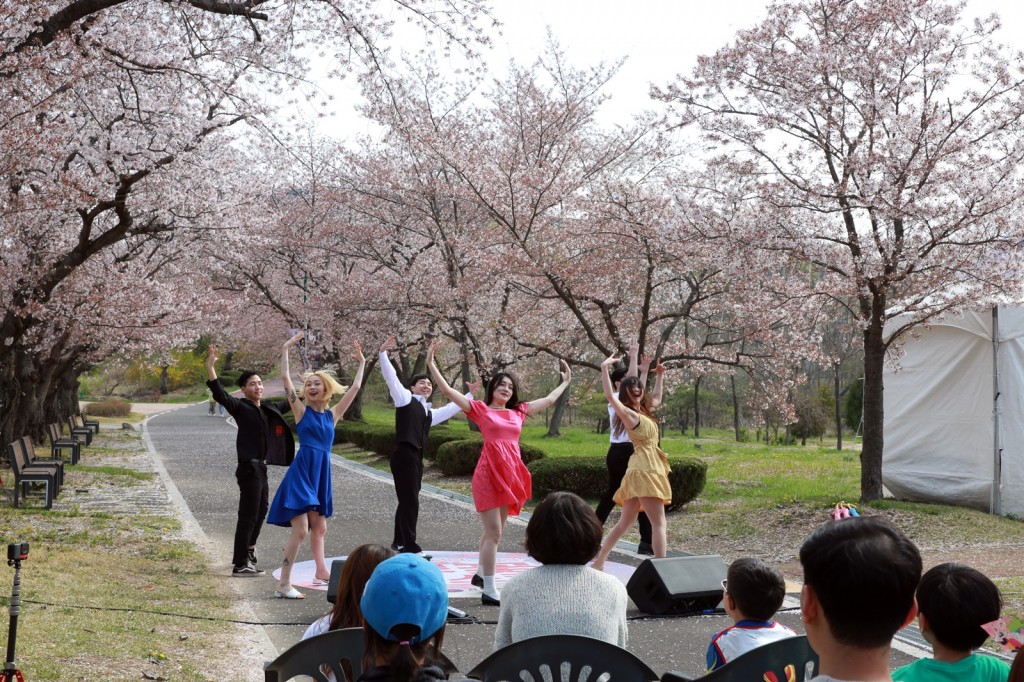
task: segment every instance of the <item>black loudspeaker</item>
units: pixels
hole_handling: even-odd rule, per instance
[[[627,584],[627,593],[639,610],[645,613],[657,615],[668,614],[689,614],[715,609],[723,598],[722,580],[727,576],[727,566],[719,555],[672,557],[646,560],[637,567]]]
[[[333,605],[336,601],[339,588],[342,569],[345,563],[345,559],[334,559],[331,564],[330,577],[328,581],[326,600]]]

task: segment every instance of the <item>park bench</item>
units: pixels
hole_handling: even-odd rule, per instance
[[[75,421],[76,425],[90,429],[93,434],[98,434],[100,429],[99,421],[93,420],[86,419],[86,415],[81,413],[72,416]]]
[[[61,450],[68,450],[70,453],[70,463],[73,465],[77,464],[80,458],[80,454],[81,444],[78,439],[63,437],[61,427],[59,423],[55,422],[46,426],[47,434],[50,440],[51,446],[51,457],[62,459]]]
[[[79,425],[75,415],[67,417],[67,422],[72,437],[77,439],[85,445],[91,444],[93,435],[92,429],[83,425]]]
[[[15,479],[13,486],[14,490],[14,506],[19,507],[19,498],[27,495],[31,483],[44,483],[45,509],[51,509],[54,499],[59,492],[61,482],[63,478],[63,462],[56,460],[33,460],[34,450],[30,437],[22,437],[11,442],[8,446],[8,456]]]

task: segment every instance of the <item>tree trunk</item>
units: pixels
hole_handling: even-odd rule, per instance
[[[164,364],[161,368],[159,393],[166,396],[169,392],[169,379],[168,374],[169,366]]]
[[[738,396],[736,388],[735,376],[733,373],[730,378],[733,408],[733,422],[735,439],[738,443],[741,439],[741,435],[740,426],[741,422]]]
[[[569,391],[565,390],[558,398],[554,404],[552,410],[548,430],[544,437],[547,438],[553,438],[560,437],[560,426],[568,403]]]
[[[876,303],[872,311],[872,319],[863,333],[864,355],[863,435],[861,457],[861,502],[868,502],[882,498],[882,464],[884,441],[883,429],[884,415],[883,392],[883,373],[885,350],[883,335],[882,316],[880,306]]]
[[[842,451],[842,416],[840,384],[840,363],[833,363],[834,375],[834,395],[835,411],[834,415],[837,433],[837,438],[836,447],[837,451]]]
[[[701,377],[698,377],[695,382],[694,387],[694,398],[693,402],[694,414],[694,438],[700,438],[700,426],[699,403],[699,389],[701,381]]]

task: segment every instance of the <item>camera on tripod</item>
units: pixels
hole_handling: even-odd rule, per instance
[[[9,562],[26,560],[29,553],[29,543],[25,542],[9,543],[8,548],[7,557]]]

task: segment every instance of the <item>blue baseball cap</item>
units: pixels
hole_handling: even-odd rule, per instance
[[[445,623],[448,611],[448,592],[444,577],[438,567],[416,554],[402,553],[388,559],[377,565],[364,589],[360,605],[365,622],[380,636],[392,641],[400,641],[391,631],[398,625],[412,625],[419,628],[419,634],[408,639],[410,643],[423,642],[437,632]]]

